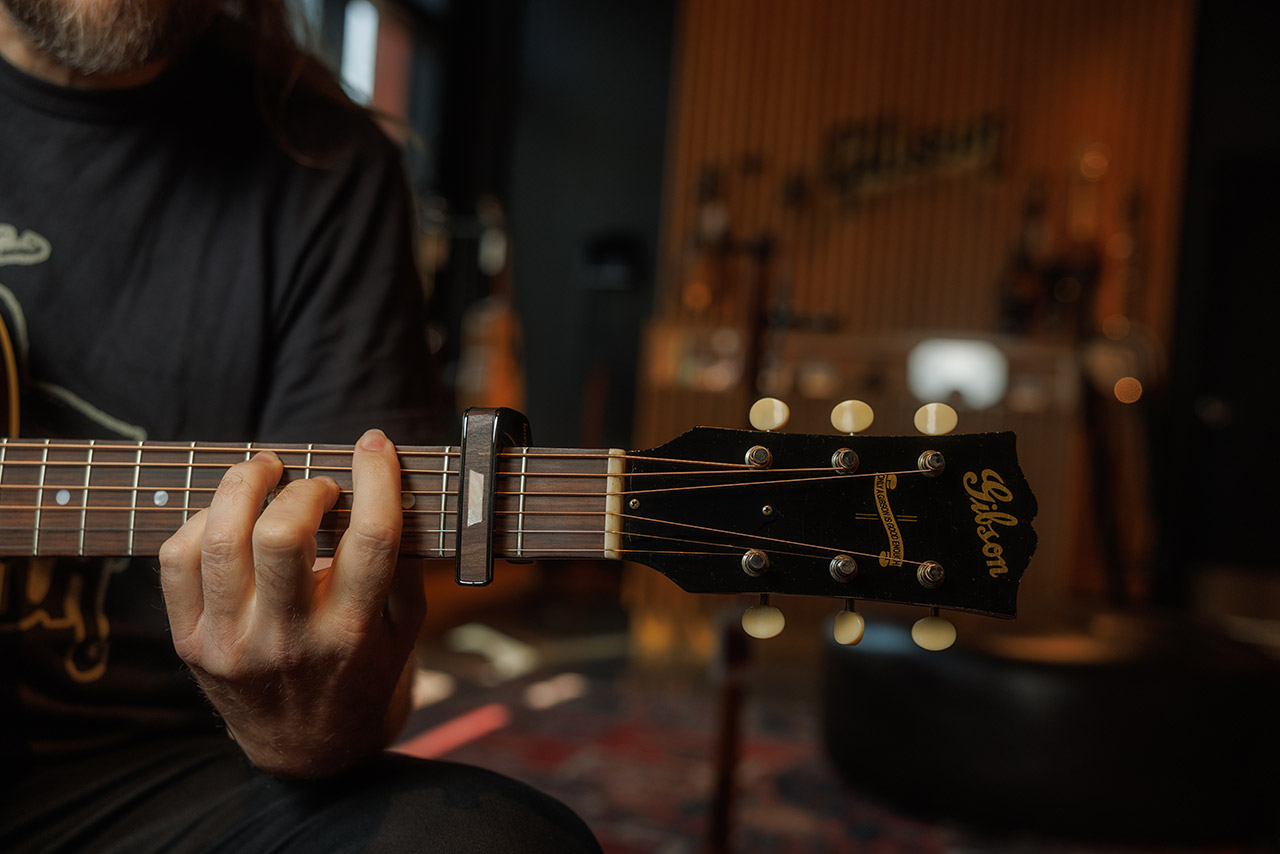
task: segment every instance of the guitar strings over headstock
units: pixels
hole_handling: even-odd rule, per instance
[[[955,626],[933,607],[928,615],[916,621],[910,633],[916,644],[925,650],[940,651],[953,645],[957,637]],[[770,603],[768,594],[761,594],[759,604],[747,608],[742,617],[742,627],[749,636],[760,639],[774,638],[785,629],[785,618],[780,609]],[[855,435],[868,429],[874,421],[874,411],[870,405],[860,400],[845,400],[831,409],[831,425],[840,433]],[[939,436],[949,434],[958,425],[958,416],[953,408],[944,403],[928,403],[918,409],[913,419],[917,430],[924,435]],[[777,431],[787,424],[790,408],[781,400],[767,397],[756,401],[750,409],[749,420],[754,429],[766,432]],[[857,645],[865,634],[866,620],[856,609],[855,598],[846,598],[844,609],[834,616],[833,637],[841,645]],[[917,580],[925,588],[935,588],[945,581],[945,570],[937,561],[926,561],[918,565]],[[851,556],[842,554],[832,559],[830,569],[833,579],[848,581],[857,575],[857,561]],[[936,476],[945,469],[945,458],[940,452],[927,450],[917,459],[917,469],[926,476]],[[743,569],[750,574],[762,573],[769,563],[767,554],[754,548],[743,557]],[[842,448],[833,455],[832,464],[838,471],[851,472],[858,468],[858,456],[853,450]]]

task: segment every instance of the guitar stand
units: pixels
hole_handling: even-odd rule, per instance
[[[729,854],[733,848],[732,835],[737,794],[737,776],[742,750],[742,720],[752,660],[750,641],[737,618],[724,620],[721,630],[721,647],[719,653],[717,734],[714,761],[715,781],[709,813],[709,825],[705,851],[709,854]]]
[[[503,449],[511,447],[527,447],[531,442],[530,424],[526,416],[511,408],[473,408],[465,410],[463,417],[458,490],[456,540],[456,581],[458,585],[481,586],[491,583],[493,574],[493,502],[498,471],[498,456]]]

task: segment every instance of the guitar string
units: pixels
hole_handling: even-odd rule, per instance
[[[561,515],[616,517],[626,520],[652,524],[659,527],[682,528],[707,534],[748,540],[754,544],[770,543],[832,554],[847,553],[852,550],[701,525],[605,511],[595,511]],[[605,533],[601,528],[585,529],[553,528],[544,529],[518,526],[510,528],[505,527],[495,533],[503,536],[530,535],[578,536],[604,537]],[[706,542],[689,538],[684,539],[651,532],[629,531],[628,536],[640,539],[650,539],[677,542],[695,542],[705,545],[714,545],[729,549],[736,548],[730,544]],[[119,528],[85,527],[52,527],[44,526],[41,533],[52,534],[83,530],[87,533],[119,533]],[[455,528],[431,529],[414,528],[405,532],[410,537],[437,537],[442,533],[454,533]],[[136,534],[172,534],[173,528],[134,528]],[[334,536],[343,534],[347,528],[341,527],[320,528],[316,535]],[[501,516],[520,516],[519,511],[496,511]],[[438,513],[427,514],[438,517]],[[28,528],[18,528],[25,532]]]
[[[571,516],[611,516],[652,525],[691,529],[726,537],[744,539],[756,543],[774,543],[826,552],[834,554],[852,550],[776,538],[618,512],[584,510],[556,511],[495,510],[494,514],[505,516],[542,515]],[[87,510],[96,513],[112,512],[149,513],[154,517],[159,514],[187,519],[190,507],[147,506],[68,505],[45,505],[46,512],[53,517],[60,510],[80,514]],[[604,532],[599,529],[585,531],[557,528],[540,529],[519,527],[501,530],[503,534],[566,536],[582,535],[603,536]],[[41,525],[41,533],[54,534],[81,531],[88,533],[115,533],[119,528]],[[457,509],[443,508],[409,509],[404,511],[406,515],[435,518],[457,517]],[[454,532],[454,528],[438,529],[409,528],[408,535],[429,537]],[[159,527],[133,526],[135,533],[158,533],[168,535],[175,529],[171,526]],[[631,531],[628,535],[652,539],[695,542],[661,535]],[[335,507],[326,512],[325,516],[349,514],[350,508]],[[318,535],[340,535],[345,528],[320,529]],[[565,497],[561,494],[532,492],[527,495],[553,498]],[[0,526],[0,531],[29,530],[29,526]],[[0,506],[0,510],[26,510],[32,513],[31,508]],[[717,484],[718,489],[752,484]],[[119,492],[136,492],[136,488],[118,487]],[[605,497],[605,493],[583,493],[598,498]],[[829,476],[811,480],[828,480]],[[623,497],[634,493],[622,492]],[[722,544],[727,550],[734,547]],[[108,490],[112,487],[98,487]]]
[[[611,474],[604,472],[534,472],[533,477],[595,478],[625,477],[630,478],[660,475],[677,476],[736,475],[745,471],[760,475],[756,480],[727,484],[705,484],[697,486],[626,490],[621,495],[630,496],[660,492],[731,488],[744,486],[774,485],[801,482],[813,482],[835,478],[922,474],[918,469],[895,472],[867,473],[841,473],[825,468],[761,469],[743,464],[707,462],[692,460],[637,457],[642,460],[671,462],[686,465],[700,465],[717,466],[714,470],[701,470],[681,472],[658,471]],[[150,451],[160,450],[161,446],[144,446],[121,444],[113,449],[134,454],[134,461],[98,461],[89,467],[105,467],[126,468],[131,470],[157,468],[215,468],[225,471],[226,463],[193,463],[137,462],[139,450]],[[43,505],[48,512],[55,513],[59,510],[105,512],[124,510],[175,514],[181,508],[149,505],[124,507],[112,506],[90,506],[85,503],[68,505]],[[671,522],[616,513],[610,514],[597,511],[578,511],[553,515],[615,515],[623,518],[640,520],[651,524],[690,528],[729,537],[753,537],[739,532],[707,528],[686,523]],[[525,453],[501,452],[500,457],[507,459],[531,458],[588,459],[629,458],[627,454],[601,454],[593,452],[567,452]],[[81,490],[125,493],[154,492],[159,488],[153,485],[133,487],[77,484],[61,486],[45,482],[43,487],[56,494],[59,488],[77,492]],[[500,491],[498,495],[514,495],[555,498],[570,497],[605,497],[609,494],[598,491],[586,492],[575,492]],[[6,467],[43,467],[56,466],[84,468],[85,464],[76,461],[50,460],[15,460],[10,456],[6,461]],[[525,529],[518,532],[514,530],[503,533],[539,535],[603,535],[599,530],[579,532],[566,529]],[[306,448],[270,449],[278,454],[305,453],[351,456],[351,449]],[[838,553],[842,550],[812,544],[787,541],[754,535],[755,540]],[[734,550],[734,546],[644,533],[644,539],[695,543],[720,547],[727,553]],[[442,468],[441,470],[402,469],[402,474],[411,479],[416,475],[454,477],[458,472]],[[249,451],[269,449],[238,448],[233,446],[222,448],[197,448],[202,454],[211,453],[239,456]],[[452,510],[446,507],[420,510],[406,509],[406,515],[441,516],[456,516],[456,509]],[[417,496],[446,497],[456,493],[442,489],[433,492],[425,490],[408,490],[406,494]],[[450,451],[424,451],[415,454],[420,457],[451,458],[458,455]],[[175,493],[214,492],[215,487],[173,487]],[[822,476],[801,478],[781,478],[776,475],[802,472],[823,472]],[[5,442],[9,448],[44,451],[47,446]],[[351,471],[346,467],[326,467],[313,465],[307,467],[308,471]],[[138,533],[170,533],[172,528],[134,528]],[[426,536],[439,535],[441,531],[411,530],[410,536]],[[8,484],[3,486],[10,489],[39,488],[38,484]],[[170,446],[168,450],[189,454],[193,449],[189,446]],[[329,535],[341,533],[341,528],[321,530],[320,534]],[[655,553],[646,550],[626,549],[621,551],[627,553]],[[336,507],[328,513],[350,513],[347,508]],[[94,448],[100,455],[111,449],[96,444]],[[64,529],[41,527],[47,533],[57,533]],[[516,511],[494,511],[505,515],[521,515]],[[117,529],[86,529],[76,526],[73,530],[100,531]],[[499,470],[499,476],[515,476],[515,474]],[[0,506],[0,510],[29,509]],[[548,553],[561,553],[562,549],[544,550]],[[415,455],[411,450],[400,455]],[[340,496],[348,494],[348,490],[341,490]],[[552,511],[542,511],[550,516]],[[182,509],[184,517],[188,510]]]
[[[757,543],[772,543],[832,554],[850,552],[848,549],[688,523],[606,511],[586,511],[575,513],[555,514],[545,510],[545,515],[613,517],[660,527],[680,528]],[[603,529],[535,528],[516,526],[494,532],[501,536],[531,535],[604,537],[606,533]],[[122,529],[115,527],[41,525],[41,533],[55,534],[83,531],[90,534],[121,533]],[[410,528],[401,536],[416,537],[438,537],[441,533],[452,534],[456,528]],[[634,538],[696,542],[650,532],[632,530],[625,533]],[[134,527],[134,533],[169,535],[175,530],[172,526],[160,527]],[[346,531],[346,527],[320,527],[316,535],[339,536]],[[495,511],[496,515],[508,517],[524,515],[517,511]],[[0,527],[0,531],[29,531],[27,526]],[[441,514],[437,511],[424,511],[421,516],[438,518]],[[173,508],[169,514],[176,516],[184,511],[180,508]],[[126,508],[111,508],[118,511]],[[160,510],[168,508],[150,508]]]
[[[661,470],[615,474],[596,471],[522,471],[514,467],[496,469],[499,475],[518,476],[522,475],[551,478],[602,477],[630,477],[736,475],[746,473],[824,472],[832,476],[852,476],[857,473],[839,472],[829,466],[820,466],[767,469],[741,464],[670,459],[656,461],[694,465],[720,466],[712,471],[702,469],[682,471]],[[101,461],[86,463],[70,460],[17,460],[7,459],[2,468],[35,469],[62,468],[100,470],[142,470],[146,471],[179,470],[200,470],[224,472],[229,468],[226,462],[193,463],[156,461],[139,463],[135,460]],[[459,477],[460,471],[453,469],[418,469],[401,467],[401,477]],[[352,471],[352,466],[292,465],[285,463],[284,471],[335,472],[349,475]],[[654,462],[654,458],[617,457],[621,459],[635,459]]]
[[[89,464],[92,468],[112,468],[161,467],[225,469],[246,454],[269,451],[279,456],[299,455],[353,457],[354,449],[346,446],[310,447],[303,445],[253,447],[252,443],[246,446],[211,447],[180,444],[116,443],[77,444],[60,442],[56,445],[0,439],[0,445],[10,450],[23,450],[39,453],[49,450],[92,450],[98,456],[115,452],[131,454],[132,460],[96,461]],[[503,449],[496,454],[497,460],[518,463],[524,459],[597,461],[618,459],[715,467],[720,474],[735,471],[760,471],[758,467],[749,464],[724,461],[705,461],[644,455],[623,451],[615,453],[592,450],[531,449]],[[453,460],[460,457],[460,451],[410,447],[396,450],[400,460]],[[184,457],[186,461],[138,462],[139,452],[143,454],[170,453]],[[402,468],[402,472],[454,476],[461,473],[446,466],[436,469]],[[214,454],[231,456],[234,462],[191,460],[191,454],[202,456]],[[73,460],[48,460],[42,464],[51,466],[82,467],[86,464]],[[4,466],[42,465],[41,460],[24,460],[7,457]],[[348,464],[344,466],[308,466],[311,470],[347,472],[352,467]],[[545,476],[575,476],[573,472],[543,472]],[[664,474],[668,472],[634,472],[631,476]]]
[[[741,480],[734,483],[706,484],[678,487],[626,489],[619,492],[598,489],[581,492],[526,490],[494,490],[495,497],[594,498],[612,495],[645,495],[668,492],[692,492],[703,489],[728,489],[802,483],[807,484],[830,480],[851,480],[928,474],[920,469],[906,469],[897,471],[838,472],[827,469],[772,469],[753,473],[761,475],[804,474],[808,472],[823,472],[803,478],[769,478],[762,476],[753,480]],[[57,484],[46,480],[45,483],[0,483],[0,490],[44,490],[56,495],[64,488],[69,494],[90,493],[139,493],[210,494],[218,492],[218,487],[181,487],[165,484],[132,485],[116,484]],[[402,489],[400,494],[426,498],[450,497],[457,494],[455,489]],[[582,472],[569,477],[582,480],[602,480],[632,478],[630,474],[611,475],[606,472]],[[683,472],[647,472],[682,478],[697,476],[731,473],[712,471],[687,471]],[[536,480],[544,476],[535,472],[523,475],[518,472],[499,471],[499,480],[524,478]],[[82,504],[40,504],[53,510],[60,508],[79,510]],[[131,507],[116,507],[103,505],[89,510],[131,510]],[[0,510],[35,510],[35,507],[0,506]],[[339,486],[338,498],[354,494],[353,490]],[[143,507],[136,510],[165,510],[165,507]],[[442,472],[430,472],[431,478],[437,478]],[[41,463],[31,462],[31,466],[40,467]]]
[[[117,452],[135,454],[135,461],[124,465],[136,465],[136,454],[140,451],[147,453],[171,453],[182,456],[219,454],[233,456],[238,463],[245,454],[269,451],[278,456],[304,454],[327,456],[353,457],[355,448],[348,446],[265,445],[255,447],[256,443],[221,446],[177,444],[110,442],[98,442],[92,445],[60,441],[47,447],[51,450],[92,450],[97,454]],[[568,459],[597,460],[637,458],[661,462],[753,468],[745,463],[730,463],[644,456],[622,451],[616,453],[586,449],[535,449],[531,446],[521,449],[509,448],[499,450],[496,455],[499,459],[518,460],[522,458],[563,460]],[[397,449],[397,457],[419,460],[454,459],[461,457],[460,451],[408,446]],[[46,446],[43,442],[0,439],[0,445],[12,450],[43,452]],[[227,462],[200,464],[205,467],[225,467]]]

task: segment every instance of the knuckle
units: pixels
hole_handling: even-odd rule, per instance
[[[207,530],[201,544],[201,556],[203,561],[219,565],[229,563],[238,557],[241,547],[241,539],[231,531],[220,529]]]
[[[241,463],[227,471],[219,483],[214,496],[214,500],[226,500],[233,499],[249,491],[252,487],[247,480]]]
[[[186,664],[190,666],[201,666],[203,662],[203,646],[197,634],[193,632],[182,635],[174,634],[173,639],[174,649],[179,658]]]
[[[346,536],[351,538],[354,546],[360,550],[377,554],[382,554],[397,551],[400,537],[400,530],[398,526],[371,520],[365,520],[352,525]]]
[[[171,537],[162,544],[157,555],[161,567],[162,573],[170,571],[180,571],[191,564],[191,556],[187,543],[177,537]]]
[[[300,539],[295,527],[279,519],[263,517],[254,528],[253,539],[255,550],[272,555],[279,555],[296,552],[299,548]]]

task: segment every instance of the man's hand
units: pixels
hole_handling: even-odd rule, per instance
[[[230,732],[255,766],[277,776],[314,777],[337,772],[386,746],[397,733],[408,707],[407,664],[426,609],[418,561],[398,561],[402,519],[399,465],[394,448],[380,431],[370,431],[357,443],[353,460],[353,504],[348,525],[329,569],[315,572],[316,530],[339,496],[338,484],[325,477],[290,482],[263,510],[264,502],[281,477],[282,464],[274,454],[263,453],[228,470],[208,508],[193,517],[160,549],[161,577],[175,648],[222,716]]]

